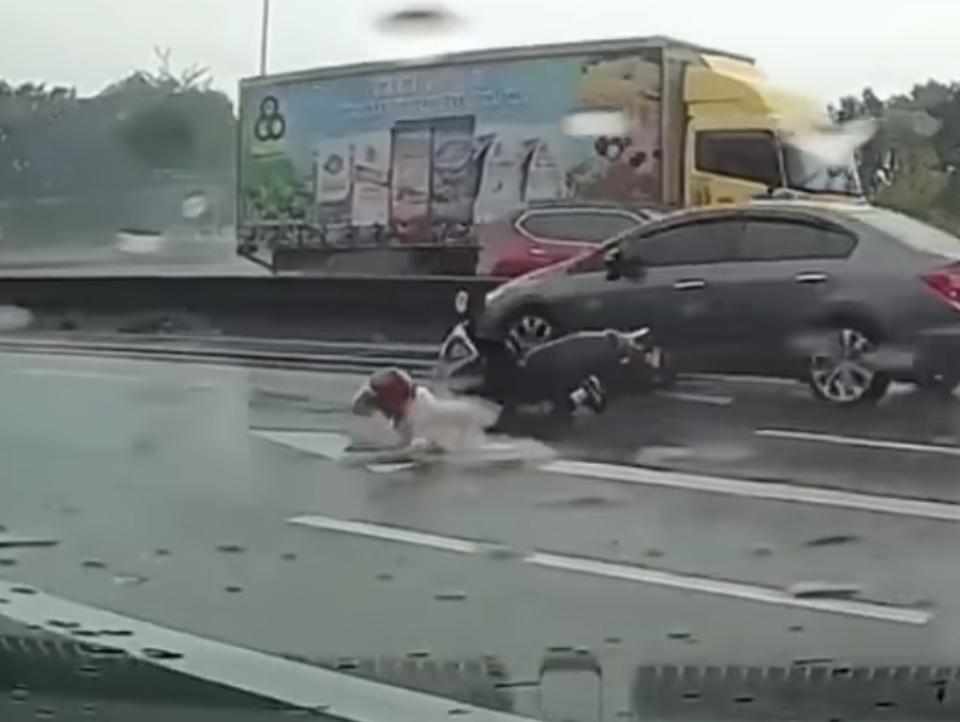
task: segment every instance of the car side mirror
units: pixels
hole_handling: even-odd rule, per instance
[[[606,269],[606,279],[612,281],[621,278],[624,274],[624,264],[622,250],[617,246],[613,246],[606,251],[604,258],[604,265]]]
[[[634,280],[643,276],[643,264],[641,260],[637,258],[628,259],[624,257],[622,250],[618,247],[614,245],[605,255],[605,265],[607,273],[607,280],[613,281],[622,278]]]

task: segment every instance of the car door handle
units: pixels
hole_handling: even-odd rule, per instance
[[[705,288],[707,284],[703,279],[685,279],[676,281],[672,286],[676,290],[696,290]]]
[[[798,274],[795,277],[795,281],[799,283],[811,284],[814,283],[822,283],[828,281],[828,276],[826,273],[818,272],[807,272]]]

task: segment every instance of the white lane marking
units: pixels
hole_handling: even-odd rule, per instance
[[[807,599],[795,597],[784,591],[774,588],[706,577],[687,575],[612,562],[607,562],[548,553],[537,552],[525,558],[527,562],[548,568],[715,595],[762,603],[913,625],[926,625],[932,616],[923,610],[845,599]]]
[[[910,442],[841,435],[826,434],[784,429],[756,429],[755,435],[762,437],[801,441],[805,441],[867,448],[935,454],[953,456],[960,456],[960,447],[914,442]]]
[[[864,601],[827,599],[801,599],[775,588],[671,572],[615,562],[602,561],[541,551],[517,555],[518,560],[539,567],[732,598],[768,604],[912,625],[925,625],[931,620],[931,614],[925,611]],[[478,555],[497,545],[386,525],[318,516],[302,516],[289,519],[288,523],[391,542],[402,543],[461,554]]]
[[[775,482],[758,482],[737,479],[590,462],[558,460],[542,466],[543,471],[603,480],[612,482],[663,487],[768,500],[792,502],[851,509],[886,514],[956,522],[960,521],[960,505],[854,492]]]
[[[358,722],[419,722],[430,720],[447,722],[453,714],[469,714],[468,719],[486,722],[521,722],[522,717],[488,710],[435,696],[339,673],[246,648],[179,631],[52,595],[41,590],[27,596],[13,590],[21,585],[0,579],[0,595],[9,601],[2,607],[3,615],[21,623],[43,625],[52,633],[70,636],[49,625],[49,620],[70,620],[92,629],[127,629],[134,632],[131,637],[112,637],[103,646],[122,650],[145,662],[190,676],[303,708],[322,708],[325,714]],[[144,649],[164,649],[184,656],[177,659],[159,659],[149,656]]]
[[[842,508],[900,516],[960,522],[960,504],[911,499],[893,496],[855,492],[790,483],[760,482],[725,477],[666,471],[636,466],[559,459],[537,466],[540,471],[580,477],[615,483],[671,488],[740,497]],[[334,460],[343,460],[350,437],[335,433],[302,431],[251,431],[254,435],[294,449]],[[406,463],[375,465],[374,472],[385,474],[410,469]]]
[[[324,530],[369,537],[387,541],[404,543],[464,554],[478,553],[482,545],[477,542],[397,527],[360,521],[354,521],[315,515],[305,515],[287,519],[288,523]]]
[[[774,386],[798,385],[797,381],[787,378],[771,377],[752,375],[719,374],[711,373],[690,373],[692,374],[681,374],[681,380],[709,381],[727,383],[735,383]]]
[[[251,430],[251,434],[265,440],[300,451],[317,455],[329,459],[337,461],[344,459],[346,455],[346,450],[350,444],[350,438],[346,435],[334,432],[298,431],[283,431]]]
[[[726,406],[732,404],[734,400],[732,396],[724,396],[718,395],[687,392],[671,391],[665,391],[655,394],[660,397],[683,401],[721,406]]]
[[[392,474],[404,471],[408,471],[416,468],[417,464],[410,462],[398,462],[394,463],[386,463],[368,464],[365,468],[372,473],[379,474]]]
[[[39,368],[21,368],[14,371],[19,374],[38,377],[46,377],[88,380],[131,381],[141,381],[146,379],[141,376],[126,374],[95,371],[88,371],[73,369]]]

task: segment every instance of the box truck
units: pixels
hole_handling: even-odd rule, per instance
[[[861,195],[852,149],[848,157],[824,159],[796,140],[829,126],[826,111],[815,102],[771,86],[750,58],[660,37],[560,44],[466,52],[421,62],[369,63],[246,79],[239,85],[238,252],[283,267],[380,274],[417,273],[486,274],[492,265],[484,260],[485,231],[535,208],[618,207],[624,218],[646,218],[646,211],[736,202],[778,190],[825,195]],[[595,241],[581,228],[568,239],[572,244]],[[563,223],[555,223],[554,241],[565,243]],[[569,222],[590,223],[568,212]]]

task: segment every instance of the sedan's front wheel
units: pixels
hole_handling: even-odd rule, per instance
[[[559,336],[557,327],[547,315],[540,311],[531,309],[518,314],[505,326],[506,337],[515,350],[521,353],[525,353]]]
[[[876,348],[876,344],[866,332],[853,327],[841,327],[830,330],[826,337],[826,343],[823,349],[814,353],[809,360],[808,383],[816,397],[833,404],[847,406],[878,401],[886,394],[891,382],[889,376],[872,368],[865,360],[866,355]]]

